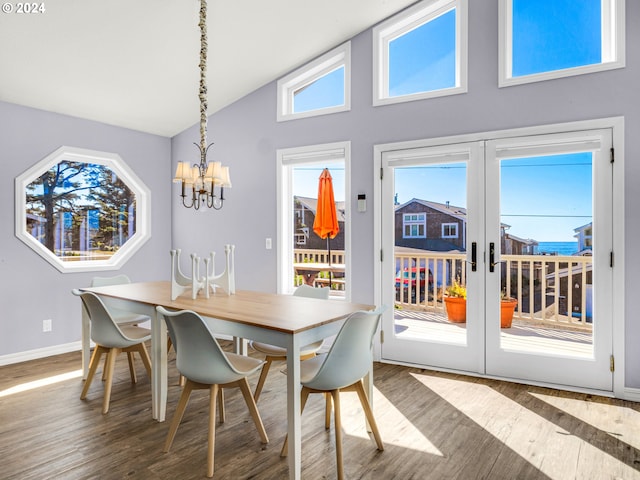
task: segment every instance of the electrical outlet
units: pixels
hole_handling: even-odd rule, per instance
[[[52,331],[52,319],[46,319],[44,320],[43,321],[42,328],[43,332],[48,332]]]

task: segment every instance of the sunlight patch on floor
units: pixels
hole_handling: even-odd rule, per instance
[[[635,448],[640,450],[640,412],[630,408],[607,403],[610,399],[604,399],[600,401],[587,402],[571,398],[565,398],[561,396],[554,396],[536,393],[529,394],[576,418],[606,433]],[[612,419],[616,429],[611,429]]]
[[[0,398],[6,397],[10,395],[19,393],[43,387],[68,380],[78,378],[82,376],[82,371],[81,369],[73,371],[28,382],[23,383],[0,391]]]
[[[393,405],[379,390],[374,387],[373,402],[373,411],[384,445],[404,448],[442,457],[442,452],[425,437],[420,430]],[[356,395],[353,393],[351,406],[360,410],[360,414],[353,412],[343,412],[343,426],[347,434],[356,437],[368,439],[370,438],[365,428],[365,417]]]
[[[620,461],[611,459],[611,455],[515,401],[501,394],[493,388],[484,384],[418,374],[412,374],[416,379],[505,445],[553,480],[564,480],[568,478],[611,478],[640,479],[640,472]],[[589,463],[589,471],[582,471],[580,459],[586,457],[603,459]],[[602,466],[602,470],[593,471],[593,464]],[[555,416],[554,406],[549,406],[550,414]],[[585,409],[588,402],[579,402]]]

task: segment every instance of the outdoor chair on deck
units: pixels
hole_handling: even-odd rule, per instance
[[[102,413],[106,414],[109,409],[111,390],[115,365],[115,359],[120,352],[125,352],[129,355],[139,352],[148,375],[151,376],[151,363],[144,342],[151,338],[150,330],[133,325],[118,325],[100,298],[91,292],[84,292],[74,289],[72,293],[80,297],[84,307],[90,319],[91,327],[91,338],[96,345],[90,361],[88,375],[80,398],[85,399],[103,353],[107,354],[104,370],[105,386]],[[130,356],[129,364],[132,383],[136,383],[137,379]]]
[[[257,371],[263,362],[254,358],[223,352],[210,329],[199,315],[191,311],[171,312],[158,305],[157,312],[163,315],[174,342],[176,353],[176,365],[180,373],[187,379],[170,425],[163,452],[169,452],[193,389],[208,389],[210,393],[207,468],[207,476],[212,478],[214,471],[215,431],[215,418],[216,402],[220,389],[239,386],[263,444],[268,443],[268,438],[248,384],[247,376]]]
[[[362,379],[371,371],[373,359],[372,352],[373,338],[379,323],[383,308],[372,312],[356,312],[347,317],[330,350],[326,355],[320,355],[301,362],[301,407],[303,411],[310,393],[330,394],[333,399],[335,438],[338,479],[344,479],[342,447],[342,437],[340,411],[340,392],[356,391],[379,450],[383,452],[384,448]],[[280,455],[287,456],[287,437]],[[329,418],[325,417],[325,428],[329,429]]]
[[[286,361],[287,357],[287,352],[285,348],[264,343],[252,341],[250,344],[252,348],[258,352],[265,354],[265,361],[254,394],[254,398],[257,403],[261,392],[273,361]],[[325,299],[329,299],[329,288],[317,288],[307,285],[301,285],[294,291],[293,295],[303,297]],[[300,358],[302,360],[314,357],[322,346],[323,340],[301,347]]]

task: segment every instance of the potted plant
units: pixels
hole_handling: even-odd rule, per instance
[[[501,291],[501,295],[500,314],[501,328],[511,328],[514,312],[517,305],[518,304],[517,299],[511,297],[507,295],[505,291]]]
[[[465,286],[461,285],[458,281],[454,281],[453,285],[447,288],[444,298],[445,306],[448,320],[453,323],[466,323],[466,305],[467,291]],[[500,320],[501,328],[511,328],[515,309],[518,304],[517,299],[508,296],[505,291],[501,292],[500,313]]]
[[[444,299],[448,320],[453,323],[466,323],[466,300],[467,294],[466,287],[459,284],[460,283],[456,280],[453,285],[447,288]]]

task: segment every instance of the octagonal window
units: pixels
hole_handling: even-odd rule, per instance
[[[16,236],[60,271],[69,272],[118,269],[150,236],[149,219],[149,190],[117,154],[67,147],[61,147],[16,178]]]

